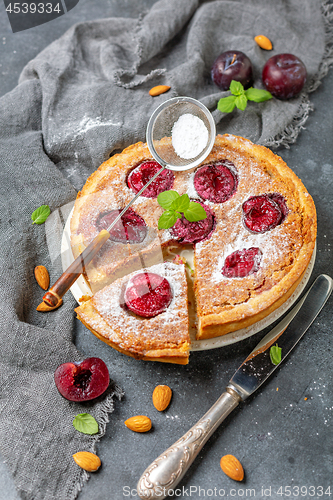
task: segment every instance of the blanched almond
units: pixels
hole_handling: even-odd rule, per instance
[[[259,46],[260,47],[265,50],[272,50],[273,46],[272,47],[272,42],[266,36],[262,35],[259,35],[254,38],[254,39]]]
[[[131,430],[135,432],[146,432],[150,430],[152,426],[152,424],[150,418],[146,416],[140,415],[136,416],[134,416],[128,419],[124,422],[127,427]]]
[[[158,411],[164,411],[169,405],[171,400],[172,394],[172,390],[166,385],[159,385],[154,389],[152,397],[153,403],[155,407]]]
[[[89,472],[93,472],[98,470],[98,469],[101,465],[101,461],[99,457],[96,455],[90,452],[82,451],[84,452],[78,452],[73,455],[74,461],[83,469]]]
[[[160,85],[153,87],[149,92],[149,94],[152,96],[157,96],[162,94],[168,91],[171,87],[166,85]]]
[[[221,458],[220,463],[221,468],[226,475],[232,479],[236,481],[242,481],[244,477],[244,471],[242,466],[238,459],[232,455],[226,455]]]
[[[35,267],[34,272],[36,280],[39,285],[43,290],[47,290],[49,286],[50,282],[49,274],[47,270],[44,266],[40,265]]]

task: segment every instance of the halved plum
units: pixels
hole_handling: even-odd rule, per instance
[[[204,165],[197,170],[194,177],[194,187],[202,199],[217,203],[222,203],[231,198],[236,191],[238,184],[238,180],[235,167],[231,161],[223,160],[218,163],[209,165]]]
[[[148,229],[143,218],[138,215],[135,211],[130,208],[122,215],[120,220],[116,224],[110,231],[110,240],[115,242],[135,244],[143,241],[147,235]],[[120,213],[122,209],[117,209],[100,215],[96,225],[99,231],[103,229],[107,229]]]
[[[174,225],[170,230],[171,234],[182,244],[194,244],[209,238],[215,228],[215,221],[214,212],[205,204],[197,201],[205,210],[207,215],[206,219],[194,222],[189,221],[183,216],[179,219],[178,219]]]
[[[147,183],[162,167],[155,161],[145,161],[133,170],[130,173],[127,179],[127,186],[137,194]],[[174,173],[170,170],[166,169],[143,191],[142,196],[149,198],[156,198],[161,192],[172,189],[174,181]]]
[[[222,274],[226,277],[231,278],[237,277],[242,278],[254,273],[259,270],[262,254],[261,249],[253,247],[246,249],[238,250],[229,255],[226,259],[222,270]]]
[[[124,301],[129,310],[140,316],[147,318],[151,318],[165,311],[170,304],[173,296],[170,284],[167,279],[157,274],[145,272],[136,275],[129,280],[124,295]]]
[[[78,402],[91,400],[96,398],[105,392],[109,384],[109,371],[104,361],[99,358],[93,357],[85,359],[81,362],[69,362],[61,364],[56,370],[54,374],[54,378],[56,386],[62,396],[68,400]]]
[[[275,228],[277,226],[282,223],[288,213],[288,209],[284,197],[278,193],[270,193],[268,194],[254,196],[245,201],[242,206],[243,212],[243,218],[245,226],[251,231],[257,233],[262,233]]]

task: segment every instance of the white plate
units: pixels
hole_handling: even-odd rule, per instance
[[[191,351],[197,351],[213,349],[235,343],[251,336],[267,327],[273,323],[287,311],[297,300],[303,291],[307,284],[311,275],[314,266],[316,254],[316,245],[313,254],[307,269],[301,282],[295,291],[287,301],[265,318],[247,328],[241,329],[225,335],[211,339],[201,340],[191,340]],[[73,211],[72,210],[66,222],[63,233],[61,245],[62,265],[64,272],[74,260],[70,244],[70,221]],[[93,296],[88,284],[82,274],[70,289],[74,297],[78,303],[80,298],[84,295]]]

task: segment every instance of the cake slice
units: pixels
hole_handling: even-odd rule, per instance
[[[187,283],[184,265],[165,262],[146,269],[134,272],[115,281],[95,294],[92,298],[75,309],[78,318],[96,336],[117,350],[129,356],[139,359],[184,364],[188,364],[190,342],[187,301]]]

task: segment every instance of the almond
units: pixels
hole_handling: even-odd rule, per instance
[[[43,290],[47,290],[49,286],[50,282],[49,274],[47,270],[43,265],[35,267],[34,272],[36,280],[39,285]]]
[[[43,302],[41,304],[40,303],[36,309],[37,311],[42,312],[47,312],[52,311],[56,309],[61,306],[63,302],[62,299],[60,299],[57,305],[52,307],[47,305]]]
[[[168,91],[171,87],[166,85],[159,85],[157,86],[156,86],[151,89],[150,88],[149,94],[152,96],[157,96],[162,94]]]
[[[166,385],[159,385],[154,389],[152,397],[153,403],[155,407],[158,411],[164,411],[169,405],[171,400],[172,394],[172,390]]]
[[[128,419],[124,422],[127,427],[131,430],[135,432],[146,432],[150,430],[152,426],[151,420],[147,416],[139,415],[138,416],[134,416]]]
[[[226,455],[221,458],[220,463],[221,468],[226,475],[232,479],[236,481],[242,481],[244,478],[244,471],[242,466],[238,459],[232,455]]]
[[[80,467],[85,470],[89,472],[93,472],[98,470],[98,469],[101,465],[101,461],[99,457],[96,455],[90,452],[82,451],[84,452],[78,452],[73,455],[74,460],[77,464]]]
[[[260,47],[265,50],[272,50],[273,46],[272,47],[272,42],[266,36],[262,35],[257,35],[259,36],[254,37],[254,39],[259,46]]]

